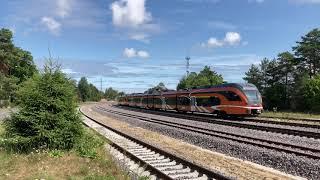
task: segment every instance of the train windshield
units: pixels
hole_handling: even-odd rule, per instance
[[[248,101],[252,104],[257,104],[261,103],[261,96],[259,92],[260,91],[254,90],[245,90],[244,92],[246,95],[248,99]]]

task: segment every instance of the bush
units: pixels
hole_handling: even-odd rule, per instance
[[[305,102],[307,106],[308,109],[314,112],[320,112],[320,74],[309,80],[304,84],[303,91],[303,97],[305,98]]]
[[[34,75],[32,78],[23,83],[21,88],[17,92],[18,97],[17,101],[20,107],[20,111],[18,113],[12,114],[11,118],[4,121],[6,132],[6,138],[5,145],[15,151],[29,151],[33,149],[39,149],[43,148],[48,149],[65,149],[67,150],[73,148],[77,141],[79,140],[83,133],[83,129],[79,114],[77,113],[76,94],[76,90],[71,80],[66,77],[66,75],[61,72],[60,67],[53,64],[50,60],[45,67],[43,73]]]
[[[103,139],[93,133],[87,132],[85,130],[85,132],[80,140],[75,146],[75,150],[80,156],[94,159],[95,158],[97,157],[97,148],[103,145],[104,143]]]

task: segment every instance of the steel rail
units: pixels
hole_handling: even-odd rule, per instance
[[[259,119],[260,117],[246,117],[242,118],[230,118],[225,120],[250,120],[248,121],[241,121],[244,122],[253,122],[265,124],[272,124],[283,125],[287,126],[300,127],[311,128],[320,129],[320,120],[312,120],[313,123],[319,122],[319,126],[318,124],[307,124],[292,122],[288,122],[269,120],[264,120],[267,119],[271,119],[273,118],[262,117],[260,118],[265,118],[263,119]],[[185,118],[191,118],[206,119],[211,120],[216,117],[211,114],[204,114],[200,113],[194,114],[180,114],[174,111],[157,111],[149,109],[137,109],[136,107],[132,107],[126,106],[126,107],[117,105],[116,107],[122,108],[135,110],[138,111],[144,111],[155,114],[166,114],[169,116],[173,116],[178,114],[182,116],[190,116]]]
[[[172,112],[164,111],[152,111],[144,109],[139,109],[130,107],[128,108],[123,108],[125,109],[129,109],[134,111],[145,112],[149,113],[150,114],[162,115],[171,117],[180,118],[187,120],[191,120],[210,123],[237,127],[244,128],[252,129],[256,130],[260,130],[268,132],[272,132],[285,134],[311,138],[320,139],[320,133],[312,131],[306,131],[287,128],[274,127],[259,125],[247,124],[244,122],[239,122],[227,120],[215,119],[211,117],[207,116],[203,117],[204,116],[198,116],[186,114],[180,114]],[[310,128],[307,124],[306,127]],[[295,123],[293,124],[297,124],[299,123]]]
[[[230,140],[253,145],[270,149],[275,149],[273,150],[281,151],[311,158],[316,159],[320,159],[320,155],[316,154],[311,154],[314,153],[320,153],[320,149],[316,149],[302,146],[295,145],[281,142],[266,140],[267,139],[255,138],[251,137],[237,134],[214,130],[188,125],[172,122],[162,120],[154,118],[147,118],[142,116],[111,110],[101,107],[96,107],[99,111],[99,109],[103,111],[131,118],[134,118],[148,122],[164,125],[189,131],[198,133]],[[280,147],[270,145],[271,143]],[[310,151],[311,153],[303,152],[305,151]],[[291,150],[293,149],[299,149],[297,150]],[[267,142],[268,144],[263,144]]]
[[[193,170],[195,170],[202,174],[205,174],[209,179],[226,180],[232,180],[233,178],[226,176],[219,172],[211,170],[195,163],[182,158],[176,155],[154,146],[150,144],[140,140],[127,134],[117,130],[91,117],[86,114],[80,109],[79,110],[84,116],[102,126],[126,138],[151,150],[165,156],[175,160],[175,161],[180,163],[191,168]],[[116,148],[122,151],[127,155],[127,154],[136,161],[142,163],[147,169],[153,173],[158,177],[162,179],[174,179],[169,176],[163,172],[154,167],[148,163],[135,156],[131,153],[120,146],[118,146],[114,144],[111,144],[116,146]]]

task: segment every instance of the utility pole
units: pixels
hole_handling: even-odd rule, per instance
[[[188,77],[189,73],[190,62],[189,62],[191,58],[188,56],[184,59],[186,59],[186,70],[187,75]]]
[[[100,79],[100,91],[103,92],[102,85],[102,76]]]
[[[99,85],[100,83],[100,90],[101,92],[105,92],[103,90],[103,83],[104,83],[108,82],[105,80],[105,82],[101,76],[100,80],[94,81],[92,83],[99,83],[99,84],[95,84],[97,85],[96,86],[99,90]]]

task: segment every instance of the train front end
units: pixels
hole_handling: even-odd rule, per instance
[[[263,110],[262,99],[261,95],[259,91],[255,85],[251,84],[247,84],[242,87],[242,90],[246,97],[247,105],[247,114],[250,115],[256,116],[262,113]]]

